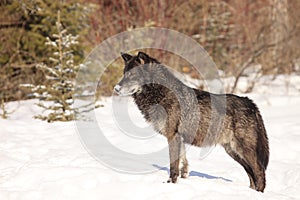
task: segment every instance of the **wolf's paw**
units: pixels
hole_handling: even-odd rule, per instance
[[[167,183],[177,183],[177,177],[173,177],[173,178],[170,177],[167,181]]]
[[[181,178],[187,178],[189,175],[189,173],[187,172],[182,172],[181,174]]]

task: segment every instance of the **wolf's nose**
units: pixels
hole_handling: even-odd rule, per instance
[[[121,86],[120,85],[116,85],[114,88],[114,91],[118,93],[120,92]]]

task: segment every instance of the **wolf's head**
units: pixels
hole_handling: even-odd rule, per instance
[[[147,79],[151,77],[151,73],[149,73],[150,64],[155,63],[159,64],[159,62],[155,59],[150,57],[150,56],[143,52],[139,52],[136,56],[133,56],[129,54],[125,53],[121,53],[121,55],[125,63],[122,80],[114,87],[115,92],[122,96],[126,96],[133,95],[133,94],[141,92],[142,88],[142,87],[146,82],[150,82]]]

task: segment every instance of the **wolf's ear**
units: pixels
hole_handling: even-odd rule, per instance
[[[121,55],[124,61],[126,62],[132,58],[132,56],[126,53],[121,52]]]
[[[137,57],[143,61],[143,65],[145,63],[150,63],[150,59],[149,55],[145,54],[147,53],[142,52],[138,52],[138,53]]]

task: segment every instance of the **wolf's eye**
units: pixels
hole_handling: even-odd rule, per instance
[[[132,74],[130,71],[128,72],[126,72],[126,76],[131,76]]]

